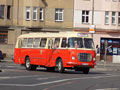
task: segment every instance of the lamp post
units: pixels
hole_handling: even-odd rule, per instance
[[[95,29],[94,20],[94,0],[92,0],[92,20],[91,24],[89,28],[89,34],[90,32],[93,39],[93,34],[95,33]]]
[[[94,25],[94,0],[92,0],[92,25]]]

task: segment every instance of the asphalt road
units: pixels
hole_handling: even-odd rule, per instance
[[[89,74],[84,74],[81,72],[76,72],[73,70],[66,70],[66,72],[62,74],[61,74],[57,72],[47,72],[46,69],[42,68],[37,68],[37,70],[35,71],[29,71],[25,70],[25,67],[18,65],[17,65],[12,62],[0,62],[0,70],[1,68],[2,72],[0,72],[0,90],[120,90],[120,71],[107,71],[100,69],[101,70],[96,69],[92,69]]]

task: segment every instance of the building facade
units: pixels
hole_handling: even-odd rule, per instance
[[[0,50],[2,50],[4,54],[5,52],[7,56],[7,57],[11,57],[11,54],[12,56],[14,52],[14,48],[16,41],[16,40],[19,35],[31,32],[55,32],[72,30],[73,26],[73,22],[74,0],[6,0],[0,0]],[[68,1],[69,1],[69,5],[68,2]]]
[[[95,42],[95,46],[99,46],[100,50],[100,59],[102,60],[106,60],[116,62],[120,62],[120,29],[120,0],[75,0],[74,5],[74,27],[76,31],[86,32],[89,33],[89,29],[90,25],[94,25],[95,27],[95,33],[93,34],[93,38]]]
[[[95,27],[95,32],[93,35],[93,40],[94,38],[95,45],[99,46],[100,49],[98,53],[98,57],[102,60],[107,60],[116,62],[120,62],[119,57],[120,59],[120,0],[0,0],[0,50],[2,50],[8,57],[14,54],[14,48],[16,41],[16,40],[19,35],[31,32],[49,32],[70,31],[76,31],[84,33],[89,33],[89,29],[90,25],[94,25]]]

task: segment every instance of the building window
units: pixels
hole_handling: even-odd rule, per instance
[[[43,18],[43,8],[40,8],[40,16],[39,17],[40,21],[41,21],[45,20]]]
[[[118,12],[118,25],[120,25],[120,12]]]
[[[4,17],[4,10],[5,6],[4,5],[0,5],[0,18],[3,19]]]
[[[89,23],[89,11],[82,11],[82,23]]]
[[[33,7],[33,20],[37,20],[37,7]]]
[[[105,14],[105,24],[109,24],[109,11],[106,11]]]
[[[0,31],[0,44],[7,44],[8,38],[8,32],[6,32],[2,31],[1,33]]]
[[[11,6],[7,6],[7,19],[10,19],[12,17],[10,16],[11,10]]]
[[[64,9],[59,8],[55,9],[55,21],[63,21],[63,10]]]
[[[26,20],[30,20],[31,19],[30,16],[30,7],[26,7]]]
[[[115,17],[116,13],[114,12],[112,12],[112,24],[116,24],[115,21]]]

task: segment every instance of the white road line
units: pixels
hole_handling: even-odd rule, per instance
[[[5,67],[10,67],[11,68],[12,67],[16,67],[14,66],[7,66]]]
[[[0,77],[0,81],[2,79],[9,79],[11,77]]]
[[[33,77],[37,77],[41,75],[30,75],[28,76],[14,76],[4,77],[0,77],[0,79],[9,79],[20,78]]]
[[[45,85],[57,83],[69,81],[76,80],[80,80],[89,79],[93,79],[106,78],[116,77],[120,77],[120,75],[112,75],[110,76],[104,76],[90,77],[86,77],[82,78],[84,77],[80,78],[75,78],[65,79],[53,81],[41,83],[33,84],[8,84],[0,83],[1,86],[16,86],[23,87],[24,86],[29,87],[36,86]]]
[[[56,77],[46,77],[44,78],[37,78],[37,80],[44,80],[52,78],[58,78]]]
[[[120,90],[119,88],[106,88],[104,89],[94,89],[97,90]]]
[[[27,75],[25,76],[14,76],[10,78],[21,78],[32,77],[37,77],[41,75]]]

